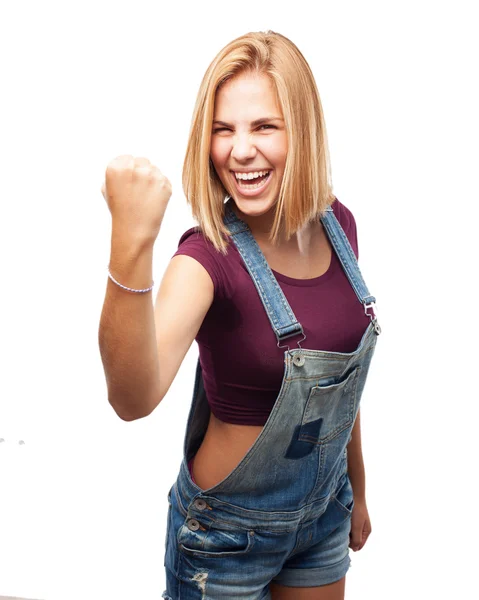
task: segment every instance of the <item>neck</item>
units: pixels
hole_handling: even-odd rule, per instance
[[[287,241],[283,232],[280,232],[278,242],[274,245],[269,241],[269,237],[274,218],[274,207],[264,214],[257,217],[246,215],[240,211],[233,201],[232,208],[238,218],[245,222],[248,226],[255,240],[260,244],[262,248],[268,247],[272,249],[307,255],[312,251],[314,241],[317,236],[319,222],[310,222],[294,234]]]

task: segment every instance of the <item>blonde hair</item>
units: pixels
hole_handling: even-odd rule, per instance
[[[215,100],[218,88],[227,81],[243,72],[254,72],[267,75],[273,83],[284,118],[288,142],[288,148],[284,173],[269,240],[276,245],[281,233],[288,239],[306,224],[319,217],[333,201],[329,155],[326,130],[320,98],[312,71],[300,51],[289,39],[278,33],[268,31],[248,33],[232,41],[221,50],[207,69],[200,86],[194,110],[183,168],[182,180],[184,193],[202,232],[223,255],[227,253],[228,230],[223,222],[225,196],[228,195],[210,159],[211,134]]]

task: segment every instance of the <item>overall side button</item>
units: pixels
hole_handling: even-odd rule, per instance
[[[305,358],[303,354],[301,353],[299,353],[294,355],[293,359],[292,359],[294,364],[298,367],[302,367],[305,363]]]
[[[201,511],[202,511],[206,508],[210,508],[204,499],[198,498],[193,502],[194,507]]]
[[[186,524],[188,528],[192,531],[196,531],[199,529],[203,530],[201,531],[206,531],[206,528],[201,525],[196,519],[191,518],[187,520]]]
[[[199,529],[200,526],[198,521],[194,519],[189,519],[187,522],[187,526],[191,531],[195,531]]]

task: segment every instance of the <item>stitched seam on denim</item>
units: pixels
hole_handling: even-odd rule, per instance
[[[253,251],[260,261],[267,274],[269,279],[280,302],[289,319],[294,322],[280,327],[276,314],[268,299],[260,277],[256,273],[248,256],[242,239],[233,239],[246,265],[260,296],[262,302],[266,310],[271,323],[275,329],[280,333],[291,328],[295,329],[295,325],[299,324],[264,256],[249,228],[242,227],[238,232],[234,232],[234,236],[242,234],[253,246]],[[331,211],[323,216],[327,232],[340,259],[341,263],[360,302],[364,304],[375,300],[368,290],[358,266],[357,261],[351,246],[334,213]],[[231,214],[232,225],[237,218]]]
[[[307,381],[316,381],[320,382],[321,378],[338,377],[342,375],[344,371],[344,369],[340,371],[331,372],[330,374],[328,371],[327,375],[322,375],[318,380],[318,378],[317,374],[313,376],[302,377],[300,376],[293,378],[287,380],[290,381],[300,381],[298,380]],[[318,386],[316,387],[320,387],[322,386]],[[340,382],[339,381],[338,386]]]
[[[182,516],[186,517],[188,512],[185,508],[181,500],[180,493],[179,495],[178,491],[176,484],[174,489],[175,491],[175,496],[177,501],[178,507]]]
[[[306,500],[308,504],[313,504],[316,502],[324,500],[322,499],[310,501],[312,496],[314,498],[317,488],[319,482],[323,480],[323,474],[325,459],[325,454],[323,450],[323,446],[316,445],[314,451],[319,452],[319,463],[314,484],[311,489],[310,493],[308,495]]]
[[[330,432],[326,438],[319,438],[306,434],[300,434],[298,437],[299,440],[313,443],[317,445],[324,445],[328,443],[343,431],[349,428],[353,421],[353,420],[350,416],[347,422],[341,424],[337,426],[334,430]]]
[[[361,371],[361,366],[359,366],[356,371],[355,380],[353,384],[353,388],[351,396],[350,402],[352,406],[353,417],[354,417],[354,407],[357,403],[357,388],[359,379],[359,375]],[[328,438],[320,439],[319,442],[323,445],[329,442],[340,433],[345,429],[343,427],[341,430],[332,432]],[[351,417],[346,428],[348,428],[351,423],[355,420]]]
[[[344,562],[349,558],[349,554],[346,554],[346,556],[340,560],[334,563],[311,569],[306,569],[306,573],[313,571],[313,572],[318,570],[322,571],[325,570],[329,570],[339,565]],[[293,568],[287,568],[282,569],[282,572],[292,572],[296,574],[305,570],[301,569]],[[321,584],[315,584],[318,585],[323,585]]]
[[[274,407],[267,424],[268,429],[264,427],[258,437],[255,441],[252,447],[253,452],[248,451],[248,452],[239,464],[230,475],[233,474],[236,478],[247,465],[253,456],[258,453],[265,440],[267,434],[273,425],[278,416],[279,409],[284,399],[286,392],[289,388],[289,380],[284,379],[282,385],[279,395],[275,402]]]
[[[372,297],[367,287],[357,264],[357,260],[348,239],[340,225],[335,215],[331,212],[325,220],[329,232],[335,241],[334,245],[343,267],[349,275],[350,281],[361,303],[364,303]],[[339,237],[344,242],[344,249],[339,241]],[[350,258],[352,265],[347,260],[348,256]],[[342,254],[345,248],[346,255]],[[364,290],[360,289],[362,283]],[[362,297],[362,292],[366,295]]]
[[[315,394],[319,395],[330,392],[334,389],[338,390],[342,387],[346,387],[348,384],[352,383],[352,380],[357,376],[357,372],[360,371],[361,367],[362,366],[358,365],[353,368],[345,378],[341,381],[324,386],[318,385],[314,386],[313,390],[319,390]],[[326,378],[343,375],[344,370],[338,373],[337,375],[333,374],[324,376]],[[313,393],[312,389],[309,396]],[[321,381],[321,377],[320,379],[317,381]]]
[[[263,256],[261,260],[265,269],[269,271],[268,276],[271,272],[271,281],[269,282],[273,287],[288,317],[292,322],[286,325],[279,325],[279,323],[276,319],[276,326],[280,333],[284,330],[287,330],[295,325],[299,323],[294,314],[281,289]],[[259,283],[260,281],[259,277],[253,271],[253,276]]]
[[[300,509],[286,513],[283,511],[266,511],[269,515],[273,515],[277,516],[278,521],[284,520],[283,515],[295,513],[295,517],[289,521],[293,526],[285,529],[278,527],[272,528],[270,523],[258,524],[253,522],[256,519],[261,519],[261,516],[257,516],[259,511],[248,511],[253,513],[250,517],[246,516],[240,517],[245,520],[249,518],[251,525],[246,527],[237,521],[231,521],[221,518],[214,518],[215,523],[220,523],[224,525],[229,525],[236,529],[244,528],[245,530],[262,531],[272,533],[292,533],[299,525],[301,523],[302,515],[309,507],[315,504],[320,504],[322,505],[326,497],[325,495],[324,497],[310,501],[308,500]],[[219,505],[224,505],[235,506],[226,502],[218,501]],[[246,512],[249,510],[243,508],[242,511]],[[332,494],[328,497],[331,498]],[[337,482],[334,485],[335,488]]]
[[[217,557],[233,555],[240,555],[249,553],[252,549],[254,545],[255,541],[254,536],[250,535],[250,529],[247,532],[248,539],[248,543],[247,547],[241,550],[231,550],[219,551],[211,550],[213,551],[195,549],[180,543],[181,548],[187,555],[196,554],[200,556],[206,556]]]
[[[298,381],[302,381],[302,380],[306,381],[315,380],[317,379],[317,374],[314,378],[313,376],[309,377],[304,377],[300,375],[297,376],[291,375],[285,379],[289,382]],[[363,349],[360,354],[357,355],[358,358],[364,359],[367,354],[375,350],[375,344]],[[321,357],[321,359],[330,360],[334,360],[335,357]]]
[[[238,239],[232,238],[247,267],[249,272],[258,291],[262,302],[266,310],[271,323],[274,329],[279,331],[284,330],[299,324],[280,287],[253,235],[248,227],[244,227],[239,231],[232,235],[245,234]],[[288,317],[288,318],[294,322],[284,326],[280,326],[275,313],[269,302],[261,282],[252,268],[252,264],[248,257],[247,252],[243,252],[246,245],[243,241],[243,237],[253,245],[253,252],[260,260],[268,276],[270,282],[274,287],[276,296],[278,297]],[[238,219],[233,212],[230,212],[231,221]]]
[[[271,525],[263,525],[251,524],[251,525],[248,529],[256,532],[275,533],[286,533],[290,534],[295,530],[293,529],[281,528],[269,529],[267,528]]]
[[[229,511],[239,518],[246,519],[264,519],[266,515],[269,516],[274,516],[275,519],[282,521],[287,520],[291,522],[300,517],[303,510],[302,508],[295,510],[288,511],[274,510],[276,511],[266,510],[248,509],[211,496],[211,499],[215,500],[216,506],[214,507],[221,509],[225,512]],[[209,496],[205,496],[205,500],[208,501]],[[236,526],[235,523],[232,524]]]
[[[246,531],[263,531],[273,533],[279,532],[282,533],[290,533],[294,531],[294,528],[281,528],[267,529],[272,526],[269,524],[259,525],[254,522],[254,517],[250,526],[242,526],[235,522],[230,521],[220,518],[215,519],[215,523],[219,524],[232,526],[237,529],[241,529],[242,528]],[[290,523],[294,523],[296,528],[297,526],[294,520]]]
[[[358,282],[346,258],[348,258],[343,254],[343,250],[339,243],[336,233],[332,227],[329,230],[331,238],[335,241],[334,246],[343,268],[344,269],[357,296],[361,303],[363,303],[363,299],[359,287]]]
[[[343,424],[338,428],[331,432],[328,438],[320,438],[318,441],[318,438],[305,434],[300,435],[298,439],[302,441],[314,443],[315,445],[319,445],[323,446],[330,442],[333,439],[340,433],[345,430],[349,428],[352,422],[351,418],[348,422]]]
[[[238,245],[240,253],[257,288],[260,293],[260,297],[268,313],[268,315],[275,329],[279,331],[284,330],[298,323],[296,318],[280,287],[279,286],[256,241],[251,233],[252,243],[257,247],[258,251],[257,255],[261,262],[263,267],[267,273],[270,280],[269,282],[274,288],[274,292],[279,299],[289,319],[294,322],[287,325],[280,325],[275,311],[269,302],[266,292],[262,285],[261,278],[257,275],[247,254],[243,254],[244,247]]]
[[[243,243],[241,239],[234,239],[234,241],[242,258],[244,262],[247,267],[249,273],[252,278],[256,288],[259,293],[261,301],[265,308],[269,318],[272,323],[274,328],[278,328],[278,322],[276,318],[275,314],[270,305],[265,291],[262,286],[261,281],[259,281],[255,274],[252,270],[252,266],[250,261],[243,247]],[[248,234],[245,230],[242,234]]]
[[[300,532],[306,524],[302,522],[299,525],[296,532],[296,540],[295,545],[291,552],[288,554],[287,559],[291,558],[295,553],[300,546],[301,546],[300,541]]]
[[[316,445],[323,446],[327,444],[345,430],[349,428],[353,421],[353,417],[349,415],[348,421],[339,425],[325,437],[316,438],[307,434],[299,434],[298,439],[302,441],[313,443]],[[350,406],[349,410],[352,411],[354,417],[354,407],[356,403],[357,395],[357,388],[361,366],[357,366],[355,370],[353,389],[349,399]],[[306,404],[304,413],[305,412],[311,398],[312,390]],[[349,382],[347,378],[343,383]]]
[[[346,515],[351,515],[351,513],[352,511],[345,506],[337,497],[338,496],[333,496],[333,498],[344,512],[348,514]]]
[[[332,431],[330,433],[327,437],[319,438],[317,443],[320,445],[324,445],[330,442],[342,432],[350,427],[354,420],[353,415],[349,417],[347,422],[340,426],[338,426]],[[350,402],[352,405],[353,414],[354,412],[354,406],[356,398],[356,386],[354,392],[351,397]]]
[[[337,235],[341,239],[346,250],[346,253],[351,261],[352,265],[347,261],[345,261],[348,270],[356,283],[362,283],[367,291],[367,287],[360,273],[356,258],[349,241],[338,221],[334,213],[330,213],[329,219],[329,223],[331,227],[331,232],[336,241],[339,241]],[[341,255],[343,248],[340,243],[337,243]]]
[[[233,550],[219,551],[197,550],[180,543],[181,548],[185,551],[186,554],[197,554],[200,556],[206,556],[217,557],[226,556],[247,554],[251,551],[255,544],[255,537],[249,532],[253,529],[249,527],[246,531],[247,535],[248,543],[247,547],[241,550]],[[206,538],[203,542],[203,547],[206,540]]]

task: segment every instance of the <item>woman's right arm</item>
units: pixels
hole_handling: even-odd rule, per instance
[[[196,335],[213,300],[214,289],[211,277],[200,263],[187,255],[176,255],[170,262],[165,272],[158,291],[154,308],[150,293],[140,294],[125,291],[109,279],[100,322],[99,335],[99,346],[108,388],[108,400],[120,418],[127,421],[138,419],[150,414],[166,395]],[[127,286],[139,289],[151,282],[152,262],[152,248],[132,250],[128,251],[112,248],[110,270],[119,283],[128,282]]]
[[[154,307],[151,294],[128,292],[109,279],[99,325],[99,346],[108,389],[108,400],[120,418],[129,421],[144,417],[152,412],[166,394],[213,301],[214,287],[211,277],[201,264],[190,256],[178,255],[172,258],[162,278]],[[133,182],[145,183],[141,171],[147,159],[136,159],[134,166],[130,157],[120,157],[107,179],[108,189],[101,188],[113,216],[110,263],[110,271],[113,277],[122,284],[133,289],[143,289],[151,285],[152,275],[153,245],[158,234],[169,195],[162,182],[160,193],[152,188],[151,181],[145,196],[145,187]],[[136,215],[149,213],[140,223]],[[155,220],[155,224],[151,231],[144,224],[150,225]],[[163,204],[158,214],[159,198]],[[154,177],[158,180],[162,177],[157,173]],[[137,226],[132,232],[132,222]],[[138,164],[142,165],[138,176]]]

